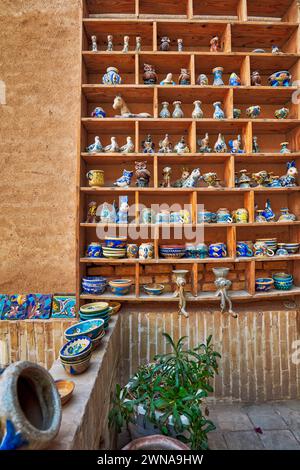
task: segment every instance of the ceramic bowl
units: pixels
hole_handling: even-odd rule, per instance
[[[94,339],[100,334],[103,329],[104,323],[103,319],[91,319],[76,324],[72,326],[65,330],[64,334],[66,339],[70,340],[82,335],[88,336],[89,338]]]
[[[88,314],[90,313],[91,314],[106,311],[109,309],[109,303],[107,302],[92,302],[94,303],[89,303],[82,306],[81,305],[80,311],[81,313]]]
[[[91,286],[98,285],[107,284],[107,279],[103,277],[99,276],[88,276],[82,278],[82,283],[83,283],[87,285],[93,285]]]
[[[109,304],[110,308],[114,309],[111,311],[111,315],[114,315],[118,313],[121,308],[122,304],[119,302],[110,302]]]
[[[126,237],[105,237],[105,243],[106,247],[113,248],[124,248],[126,247],[127,239]]]
[[[160,284],[147,284],[149,285],[144,285],[143,288],[146,293],[151,296],[161,295],[164,289],[164,285]]]
[[[106,289],[106,286],[90,287],[82,286],[83,288],[83,294],[91,294],[100,295],[104,293]]]
[[[299,250],[300,243],[287,243],[282,247],[290,254],[296,254]]]
[[[289,274],[285,273],[275,273],[274,275],[273,273],[274,285],[275,289],[280,290],[289,290],[292,288],[293,284],[293,276]]]
[[[96,349],[100,344],[102,339],[105,335],[105,330],[103,330],[96,338],[92,340],[92,351]]]
[[[133,281],[132,280],[124,279],[119,279],[117,280],[109,281],[109,285],[113,294],[122,296],[128,294],[130,290],[130,288],[133,283]]]
[[[78,375],[84,372],[89,367],[91,356],[91,352],[88,357],[87,356],[84,360],[74,363],[69,363],[62,360],[61,361],[62,364],[66,372],[71,375]]]
[[[74,382],[69,380],[56,380],[55,383],[59,394],[61,399],[61,404],[64,405],[69,401],[73,393],[75,386]]]
[[[83,335],[69,341],[61,348],[60,353],[60,357],[63,361],[68,362],[73,362],[82,360],[90,354],[91,348],[91,339],[88,337]]]
[[[266,292],[272,289],[274,285],[274,280],[271,278],[257,278],[255,282],[255,290],[261,292]]]
[[[282,272],[278,272],[280,273],[274,273],[272,277],[273,277],[274,280],[281,281],[291,281],[293,280],[293,276],[290,274]]]

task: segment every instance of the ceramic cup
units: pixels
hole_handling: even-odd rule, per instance
[[[142,259],[153,259],[154,257],[154,244],[149,242],[150,243],[142,243],[139,248],[139,258]]]
[[[142,208],[141,218],[141,222],[144,224],[148,224],[155,223],[155,213],[152,209],[148,208],[144,208],[143,210]]]
[[[233,219],[232,218],[229,210],[225,208],[222,208],[218,210],[216,214],[216,219],[217,223],[232,223]]]
[[[89,182],[89,186],[93,187],[96,186],[103,186],[104,184],[104,171],[102,170],[90,170],[86,175]]]
[[[216,214],[213,212],[203,210],[205,211],[200,211],[199,210],[197,220],[198,218],[198,223],[208,223],[215,222],[216,220]]]
[[[253,255],[253,251],[246,242],[237,242],[237,256],[240,257],[252,257]]]
[[[226,257],[227,255],[227,250],[226,245],[227,244],[219,242],[221,243],[214,243],[209,246],[209,256],[213,258],[219,258]]]
[[[169,212],[165,211],[165,212],[163,211],[156,214],[156,223],[169,223],[170,221],[170,216]]]
[[[128,244],[126,250],[127,258],[137,258],[138,256],[139,250],[139,246],[136,244]]]
[[[206,244],[204,243],[199,243],[196,247],[197,258],[203,259],[207,257],[208,255],[208,248]]]
[[[259,257],[267,256],[271,257],[274,256],[274,252],[272,249],[268,248],[267,244],[264,242],[256,242],[254,245],[254,256]]]
[[[90,258],[98,258],[102,256],[102,247],[100,243],[94,242],[88,245],[86,252],[86,256]]]

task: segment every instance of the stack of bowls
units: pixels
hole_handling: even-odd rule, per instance
[[[273,274],[274,285],[275,289],[282,290],[289,290],[292,288],[293,284],[293,276],[290,274],[285,273],[281,272],[282,273],[277,273]]]
[[[91,338],[84,336],[77,336],[76,338],[69,341],[61,348],[60,353],[60,359],[63,366],[66,372],[72,375],[78,375],[84,372],[88,367],[90,362],[92,351],[92,342]]]
[[[299,250],[300,243],[284,243],[283,249],[287,250],[288,254],[296,254]]]
[[[113,310],[109,305],[107,302],[94,302],[96,303],[91,303],[83,305],[80,309],[79,315],[81,320],[102,319],[104,322],[104,330],[107,330],[109,325],[111,311]]]
[[[259,243],[264,242],[267,247],[267,248],[272,250],[275,253],[277,249],[277,238],[268,238],[266,239],[257,239],[256,242]]]
[[[126,237],[106,237],[105,240],[105,245],[103,248],[103,256],[107,258],[111,258],[115,259],[124,258],[126,255],[126,245],[127,241]]]
[[[72,326],[65,330],[64,337],[69,341],[83,335],[89,337],[92,342],[92,351],[100,344],[101,340],[105,334],[104,325],[104,319],[89,319],[91,320],[86,320],[76,324]]]
[[[112,293],[118,296],[122,296],[127,294],[130,292],[130,288],[133,283],[133,281],[129,279],[119,279],[115,280],[109,281],[109,285],[111,289]]]
[[[107,281],[106,278],[97,276],[88,276],[82,278],[82,283],[83,293],[86,294],[94,294],[99,295],[103,294],[105,290],[107,285]]]
[[[178,259],[184,257],[186,253],[186,249],[185,246],[181,245],[161,245],[159,249],[160,253],[161,256],[168,259]]]

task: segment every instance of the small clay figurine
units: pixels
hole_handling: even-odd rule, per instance
[[[288,148],[289,142],[283,142],[279,145],[281,145],[281,148],[280,153],[283,154],[287,154],[291,153],[290,149]]]
[[[281,108],[276,110],[274,114],[277,119],[286,119],[288,117],[289,113],[289,109],[284,107]]]
[[[221,133],[219,133],[218,138],[215,144],[214,149],[216,153],[226,153],[227,151],[227,146],[225,141]]]
[[[199,168],[195,168],[191,173],[188,178],[183,181],[182,187],[187,188],[191,188],[196,187],[196,186],[198,182],[201,178],[201,173]]]
[[[183,52],[183,39],[177,39],[177,42],[178,52]]]
[[[128,53],[129,51],[129,38],[130,40],[129,36],[125,35],[124,38],[124,45],[122,51],[124,53]]]
[[[97,42],[97,38],[94,34],[92,37],[91,35],[92,46],[92,50],[93,52],[97,52],[98,50]]]
[[[120,149],[116,139],[116,137],[111,137],[111,144],[107,145],[104,149],[105,152],[114,153],[116,153],[120,151]]]
[[[170,46],[170,42],[171,42],[169,38],[165,36],[161,38],[160,50],[163,51],[169,51]]]
[[[86,148],[86,151],[89,153],[99,153],[103,152],[103,147],[100,140],[99,136],[96,136],[95,138],[95,142]]]
[[[149,64],[144,64],[144,71],[143,78],[144,84],[156,84],[157,82],[157,75],[153,66]]]
[[[261,84],[261,80],[260,73],[257,71],[253,71],[251,75],[251,85],[254,86],[260,86]]]
[[[179,77],[179,84],[182,85],[190,85],[191,81],[190,79],[190,75],[187,69],[186,68],[182,68]]]
[[[114,182],[114,186],[125,188],[128,188],[130,185],[133,174],[133,171],[129,171],[125,169],[123,171],[123,175]]]
[[[233,153],[244,153],[244,152],[241,148],[242,143],[240,135],[238,135],[236,139],[233,139],[229,141],[230,152]]]
[[[232,73],[231,74],[229,78],[229,85],[232,86],[240,86],[241,84],[241,80],[239,76],[234,72]]]
[[[207,183],[209,188],[216,187],[217,185],[218,177],[216,173],[214,172],[208,172],[203,175],[202,178],[205,183]]]
[[[91,112],[91,117],[98,118],[105,118],[106,116],[106,114],[102,107],[96,107],[92,113]]]
[[[183,168],[182,171],[181,178],[175,181],[171,186],[174,187],[180,188],[184,185],[183,184],[188,178],[190,174],[190,173],[189,169],[185,168]]]
[[[134,151],[134,142],[133,144],[132,139],[129,135],[126,140],[126,144],[124,145],[120,148],[120,152],[126,154],[135,152]]]
[[[260,149],[258,144],[258,140],[257,136],[253,136],[253,153],[260,153]]]
[[[224,86],[224,83],[222,78],[224,69],[223,67],[215,67],[212,71],[214,76],[214,80],[213,85],[216,86]]]
[[[212,150],[209,146],[209,137],[208,133],[206,133],[204,138],[199,140],[197,142],[200,148],[199,147],[199,152],[202,153],[211,153],[212,151]]]
[[[207,86],[209,82],[208,81],[208,77],[204,74],[200,74],[197,79],[197,82],[196,83],[201,86]]]
[[[160,85],[167,85],[165,86],[171,85],[175,85],[175,83],[172,79],[172,73],[168,73],[165,79],[160,82]]]
[[[120,196],[119,199],[119,208],[117,216],[117,223],[120,224],[127,224],[128,222],[128,217],[129,207],[128,200],[128,196]]]
[[[171,153],[172,151],[172,145],[169,140],[169,136],[170,135],[166,134],[164,139],[159,142],[159,153]]]
[[[272,54],[279,54],[281,53],[280,48],[276,45],[272,45]]]
[[[298,172],[295,161],[290,161],[292,162],[287,162],[287,171],[286,175],[285,175],[280,178],[281,184],[284,187],[292,187],[297,186],[297,180]]]
[[[201,104],[203,103],[199,100],[193,101],[194,109],[192,113],[192,118],[195,119],[202,119],[204,114],[201,108]]]
[[[136,45],[135,52],[137,53],[141,52],[142,46],[142,40],[140,36],[137,36],[136,39]]]
[[[88,209],[86,223],[95,223],[97,222],[97,218],[96,214],[97,210],[97,204],[95,201],[91,201],[88,205]]]
[[[132,113],[129,108],[123,97],[119,94],[115,97],[112,108],[113,107],[114,110],[120,110],[120,115],[115,115],[115,117],[120,118],[120,117],[125,118],[146,118],[153,117],[148,113],[143,113],[145,112],[139,113]]]
[[[256,106],[251,106],[246,109],[246,115],[252,119],[255,119],[259,117],[261,112],[261,107],[258,105],[254,105]]]
[[[112,35],[108,35],[107,38],[107,50],[105,51],[109,52],[112,52],[113,50],[113,37]]]
[[[216,36],[212,38],[210,42],[210,52],[218,52],[219,50],[219,38],[220,37]]]
[[[155,145],[152,140],[152,138],[150,134],[149,133],[144,141],[142,141],[142,145],[143,153],[154,153]]]
[[[170,167],[164,167],[163,170],[163,183],[161,183],[161,186],[166,188],[170,188],[171,186],[171,173],[172,171]]]
[[[149,170],[147,168],[147,161],[140,162],[136,161],[135,164],[135,175],[137,180],[136,182],[136,186],[139,187],[148,187],[151,175]]]
[[[185,139],[183,135],[180,140],[174,147],[175,152],[178,154],[188,153],[190,152],[189,148],[190,147],[186,144]]]

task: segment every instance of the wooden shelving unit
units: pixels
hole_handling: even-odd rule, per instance
[[[194,302],[216,301],[215,293],[207,280],[214,265],[229,265],[235,275],[232,295],[235,300],[255,300],[300,295],[300,254],[263,259],[236,258],[236,241],[273,236],[284,242],[300,240],[300,222],[255,224],[255,204],[262,208],[268,197],[277,215],[281,207],[287,207],[300,218],[299,188],[234,188],[234,174],[244,168],[251,173],[263,169],[281,175],[285,173],[286,163],[292,159],[300,163],[300,105],[292,99],[293,92],[298,94],[300,75],[300,19],[299,6],[297,0],[283,0],[279,3],[268,0],[205,0],[164,0],[158,3],[147,0],[122,0],[115,2],[104,0],[82,0],[82,74],[80,136],[78,158],[77,304],[96,299],[115,299],[108,289],[102,296],[81,295],[81,278],[88,274],[102,274],[108,277],[129,277],[135,279],[131,294],[118,299],[122,301],[173,301],[172,291],[156,298],[143,294],[142,286],[149,267],[157,267],[158,274],[167,267],[187,267],[190,271],[188,299]],[[188,204],[192,215],[191,230],[201,229],[196,220],[196,204],[203,204],[205,208],[214,211],[223,206],[231,210],[246,206],[249,212],[249,224],[204,224],[204,242],[209,243],[220,241],[227,243],[229,257],[221,259],[196,259],[165,260],[158,257],[163,227],[170,229],[169,242],[175,242],[176,225],[162,226],[141,224],[138,207],[130,219],[130,227],[143,231],[143,239],[136,242],[153,241],[155,248],[155,260],[125,259],[114,260],[85,258],[87,244],[97,240],[97,229],[105,224],[85,224],[88,203],[93,200],[98,203],[118,201],[119,195],[128,195],[129,204]],[[172,181],[179,178],[182,167],[200,168],[201,172],[215,171],[220,178],[222,187],[211,189],[203,186],[191,189],[161,188],[163,166],[172,166]],[[170,135],[170,140],[175,144],[183,134],[192,152],[185,155],[142,154],[141,141],[150,133],[156,145],[166,132]],[[287,292],[275,290],[265,294],[255,293],[255,278],[284,268],[294,275],[296,287]],[[134,170],[135,160],[145,160],[152,176],[149,189],[133,187],[122,189],[113,187],[113,183],[121,174],[124,168]],[[216,153],[200,154],[197,141],[209,132],[211,147],[215,143],[218,133],[222,132],[226,141],[241,134],[245,154]],[[154,64],[159,82],[171,71],[176,84],[181,68],[188,68],[191,74],[191,86],[143,85],[143,63]],[[117,154],[88,154],[85,150],[98,134],[103,145],[107,145],[113,135],[122,146],[127,136],[131,136],[135,145],[135,153],[127,155]],[[123,119],[114,117],[113,101],[120,92],[133,113],[149,112],[154,118],[144,119]],[[183,119],[162,119],[158,118],[163,100],[170,103],[180,99],[185,116]],[[268,75],[279,70],[289,70],[292,75],[292,86],[280,88],[268,87]],[[91,169],[103,169],[105,174],[105,188],[88,188],[86,173]],[[118,67],[123,84],[114,86],[102,85],[102,77],[108,66]],[[222,65],[225,87],[212,86],[212,68]],[[263,110],[259,119],[246,119],[245,109],[251,105],[260,105]],[[204,119],[194,120],[190,117],[195,99],[202,101]],[[227,117],[222,121],[213,120],[213,104],[220,100]],[[289,119],[279,121],[274,118],[274,110],[286,105],[290,110]],[[216,53],[209,52],[209,41],[214,34],[220,37],[221,51]],[[97,106],[103,106],[108,116],[103,119],[90,118],[91,112]],[[161,36],[169,36],[171,40],[170,51],[161,53],[159,46]],[[239,87],[228,86],[229,74],[236,71],[243,84]],[[262,87],[251,86],[251,73],[254,69],[260,71]],[[210,85],[201,87],[196,84],[199,73],[208,75]],[[280,143],[288,140],[292,155],[280,155]],[[114,36],[114,52],[106,52],[106,41],[108,33]],[[129,226],[125,224],[109,224],[120,234],[126,234]],[[130,36],[130,53],[122,53],[124,34]],[[142,52],[134,53],[135,36],[142,36]],[[253,153],[252,137],[257,135],[261,153]],[[97,35],[98,52],[91,52],[91,35]],[[242,110],[242,119],[233,119],[233,110],[236,106]],[[184,52],[177,52],[177,38],[184,38]],[[271,47],[275,44],[281,48],[281,54],[271,54]],[[253,53],[255,48],[264,48],[267,53]],[[190,242],[184,238],[176,243]]]

